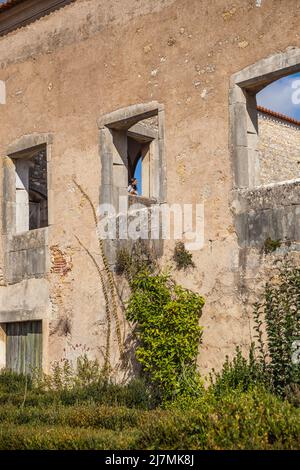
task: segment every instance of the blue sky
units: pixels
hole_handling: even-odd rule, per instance
[[[141,163],[142,163],[140,158],[135,169],[134,177],[137,178],[138,182],[138,192],[141,196],[142,192],[142,178],[141,171],[142,167]]]
[[[293,103],[292,97],[296,90],[292,85],[296,80],[299,81],[297,89],[299,90],[300,86],[300,72],[283,78],[278,80],[265,88],[259,93],[257,95],[257,104],[265,107],[272,110],[286,115],[293,118],[300,120],[300,104]],[[300,97],[300,93],[298,91],[298,97]]]

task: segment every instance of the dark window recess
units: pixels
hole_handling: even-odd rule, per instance
[[[46,150],[41,150],[36,156],[31,159],[31,164],[29,168],[29,230],[45,227],[48,225],[48,208],[47,185],[47,167]]]

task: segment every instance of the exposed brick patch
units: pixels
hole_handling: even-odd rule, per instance
[[[68,275],[66,274],[71,271],[73,266],[71,257],[66,255],[64,252],[59,249],[57,245],[50,247],[51,255],[51,260],[52,264],[51,271],[53,273],[59,274],[62,276]]]

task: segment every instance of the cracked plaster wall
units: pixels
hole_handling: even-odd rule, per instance
[[[297,29],[300,4],[298,0],[279,2],[264,0],[258,9],[254,0],[246,0],[209,2],[196,0],[136,0],[112,1],[79,0],[74,3],[0,39],[0,78],[6,85],[6,104],[0,106],[0,153],[3,158],[12,141],[32,132],[53,134],[51,179],[53,192],[53,216],[48,235],[48,247],[57,247],[71,262],[69,271],[48,268],[44,277],[50,291],[46,308],[49,321],[49,362],[66,356],[72,359],[86,349],[93,356],[102,357],[106,328],[103,295],[93,266],[75,236],[97,257],[97,242],[91,213],[84,199],[73,184],[73,177],[85,188],[95,205],[99,202],[101,174],[97,120],[100,116],[129,105],[154,101],[163,103],[165,111],[165,147],[167,167],[167,199],[169,203],[205,203],[205,247],[193,255],[196,268],[188,273],[173,273],[178,281],[204,295],[206,302],[201,322],[204,327],[204,336],[198,361],[204,373],[213,367],[220,368],[226,354],[233,354],[236,345],[247,347],[250,341],[249,292],[258,292],[257,283],[265,279],[270,258],[262,259],[256,247],[241,249],[235,210],[232,206],[233,173],[229,145],[229,122],[228,99],[230,76],[265,57],[300,45]],[[12,286],[0,286],[0,295],[3,300],[9,289],[19,289],[23,283],[44,282],[44,279],[31,279]],[[170,264],[174,243],[165,244],[164,262]],[[12,295],[21,303],[27,294],[15,291]],[[113,361],[117,359],[117,344],[115,339],[112,346]],[[0,253],[0,265],[3,270],[3,249]],[[61,319],[66,319],[69,328],[62,326]]]

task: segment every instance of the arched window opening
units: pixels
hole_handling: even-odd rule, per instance
[[[245,68],[231,77],[230,98],[229,103],[231,127],[230,132],[231,149],[234,175],[234,187],[239,188],[255,188],[255,187],[294,181],[300,178],[299,166],[300,142],[300,115],[299,111],[300,97],[300,49],[292,49],[287,52],[268,57]]]

